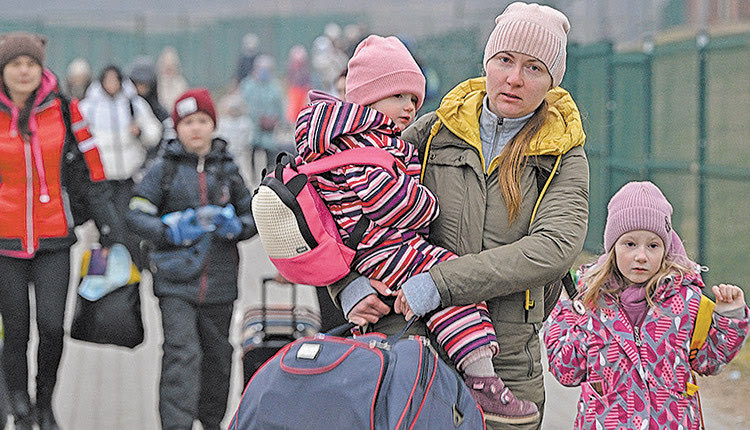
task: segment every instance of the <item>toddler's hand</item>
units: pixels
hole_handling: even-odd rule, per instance
[[[717,286],[713,286],[712,290],[716,297],[716,305],[714,309],[715,312],[722,313],[734,310],[745,306],[744,293],[742,289],[734,285],[726,284],[720,284]]]
[[[370,284],[374,290],[375,289],[380,295],[387,296],[396,295],[396,293],[389,288],[386,284],[380,281],[374,279],[370,279]]]
[[[404,294],[403,290],[398,290],[396,298],[394,305],[394,312],[402,314],[405,316],[405,320],[410,320],[415,314],[410,307],[406,298]]]

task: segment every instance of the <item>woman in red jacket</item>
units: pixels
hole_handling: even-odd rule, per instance
[[[121,235],[123,222],[111,205],[111,193],[102,180],[104,175],[97,149],[77,108],[77,102],[70,103],[59,97],[55,75],[43,67],[46,38],[23,31],[0,36],[0,201],[0,278],[0,314],[3,320],[5,335],[2,365],[11,399],[16,429],[30,429],[36,419],[42,429],[58,429],[51,406],[63,344],[63,322],[70,270],[70,248],[75,241],[70,201],[96,202],[88,207],[102,234],[102,244],[108,246]],[[34,288],[37,327],[39,334],[36,383],[36,409],[31,405],[28,389],[27,350],[30,326],[30,285]]]

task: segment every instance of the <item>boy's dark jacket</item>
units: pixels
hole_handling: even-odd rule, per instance
[[[210,242],[202,270],[198,276],[188,282],[175,282],[168,279],[157,271],[154,275],[154,292],[156,296],[177,296],[196,303],[228,303],[237,299],[237,281],[239,261],[237,242],[252,237],[256,232],[251,213],[252,196],[241,177],[238,168],[227,151],[225,141],[214,138],[211,150],[203,159],[202,174],[199,157],[186,151],[178,139],[167,142],[163,154],[157,159],[139,184],[135,187],[133,200],[127,219],[129,227],[153,245],[155,251],[180,251],[181,247],[174,245],[167,239],[167,229],[160,219],[164,214],[207,205],[225,206],[231,203],[242,222],[244,228],[236,238],[229,240],[210,232]],[[162,176],[172,177],[164,184]]]

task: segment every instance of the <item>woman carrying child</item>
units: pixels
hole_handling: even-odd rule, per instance
[[[574,429],[697,429],[699,425],[698,399],[693,391],[691,372],[706,375],[716,374],[738,353],[748,333],[748,311],[742,290],[734,285],[722,284],[711,287],[717,300],[705,345],[691,357],[690,343],[701,301],[703,284],[698,266],[687,258],[682,244],[671,223],[672,207],[659,189],[651,182],[630,182],[618,191],[609,202],[604,237],[605,252],[594,265],[585,266],[579,282],[579,292],[575,300],[560,300],[546,324],[545,341],[551,372],[564,385],[582,387]]]
[[[396,38],[371,35],[359,44],[348,66],[346,103],[315,93],[311,94],[312,105],[301,112],[297,122],[297,150],[304,161],[310,161],[338,152],[357,147],[380,147],[396,158],[396,177],[381,167],[350,165],[312,178],[313,183],[334,217],[345,240],[353,233],[361,219],[366,219],[368,223],[353,263],[355,269],[366,277],[383,282],[385,287],[395,292],[405,280],[441,262],[457,258],[455,254],[446,249],[432,245],[425,239],[430,224],[439,215],[437,200],[431,191],[419,183],[420,164],[415,146],[399,138],[399,132],[411,123],[424,98],[425,78],[406,47]],[[436,312],[427,322],[430,332],[447,353],[450,360],[463,373],[472,393],[484,411],[486,420],[509,423],[525,423],[537,420],[539,413],[534,403],[517,399],[504,385],[493,369],[492,357],[498,353],[497,339],[485,303],[451,306]],[[475,386],[487,383],[500,387],[499,397],[486,396]],[[342,297],[343,304],[349,302],[347,297]],[[364,286],[371,289],[368,280]]]
[[[568,19],[556,9],[534,4],[513,3],[498,17],[483,54],[486,77],[473,78],[458,85],[446,95],[437,111],[426,114],[403,132],[403,139],[417,146],[422,163],[422,182],[439,200],[440,214],[430,225],[429,242],[462,256],[441,263],[409,279],[400,287],[404,294],[397,299],[394,311],[424,315],[434,309],[485,302],[500,349],[493,359],[493,370],[502,380],[482,371],[485,379],[471,385],[495,403],[507,403],[506,386],[520,399],[534,401],[542,415],[545,397],[538,332],[544,319],[544,286],[562,278],[582,248],[588,216],[588,163],[582,147],[585,139],[578,110],[571,96],[558,86],[564,76]],[[339,299],[350,320],[370,322],[375,331],[393,334],[403,327],[403,316],[396,315],[364,278],[352,274],[330,288],[333,296]],[[538,429],[541,425],[541,416],[526,424],[487,422],[488,428]],[[414,333],[425,334],[425,325],[415,324]],[[547,172],[549,183],[538,173]]]

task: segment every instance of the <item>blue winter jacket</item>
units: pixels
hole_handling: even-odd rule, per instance
[[[152,269],[155,258],[180,258],[190,252],[198,258],[185,259],[185,273],[195,274],[189,279],[175,280],[173,276],[157,269],[154,273],[154,292],[156,296],[178,296],[195,303],[230,303],[237,298],[237,283],[239,260],[237,242],[251,237],[257,233],[251,212],[252,195],[245,185],[237,166],[226,149],[226,142],[218,138],[213,140],[211,151],[201,159],[196,155],[187,152],[178,139],[166,143],[165,149],[135,188],[127,219],[129,227],[151,244]],[[211,232],[188,248],[171,244],[167,237],[167,226],[160,220],[164,214],[209,205],[225,206],[231,203],[243,224],[242,233],[230,240]]]

